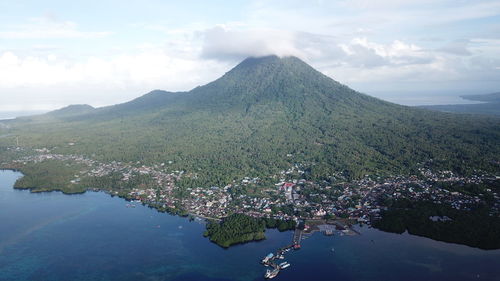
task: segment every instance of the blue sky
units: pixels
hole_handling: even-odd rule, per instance
[[[245,57],[275,54],[282,56],[295,55],[332,78],[357,90],[393,101],[406,104],[448,103],[459,94],[500,92],[500,1],[437,0],[321,1],[165,1],[152,0],[132,1],[0,1],[0,83],[0,111],[35,110],[49,110],[70,104],[83,103],[99,106],[127,101],[154,89],[187,90],[215,79],[223,74]]]

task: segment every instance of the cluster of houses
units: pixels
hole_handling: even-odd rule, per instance
[[[221,218],[235,212],[248,214],[257,217],[272,217],[278,219],[295,219],[333,217],[347,218],[367,223],[372,219],[380,217],[380,211],[384,208],[382,199],[397,199],[406,198],[414,200],[425,200],[449,205],[456,209],[465,210],[472,204],[483,202],[483,197],[470,195],[435,187],[435,182],[472,183],[481,183],[485,176],[461,177],[449,171],[435,173],[426,168],[420,168],[421,176],[399,177],[371,180],[368,176],[361,180],[334,184],[327,182],[314,182],[303,179],[304,170],[301,165],[297,164],[275,176],[278,182],[274,187],[264,186],[258,178],[247,177],[223,187],[212,186],[208,187],[182,188],[176,187],[176,181],[186,176],[194,177],[181,171],[168,171],[168,162],[150,166],[142,165],[138,162],[134,163],[123,163],[115,161],[108,163],[103,163],[80,156],[74,155],[51,154],[47,148],[35,150],[36,154],[13,161],[22,164],[29,162],[37,163],[48,160],[70,161],[88,166],[88,170],[82,171],[71,180],[71,184],[79,184],[81,177],[106,177],[113,173],[121,174],[121,181],[125,183],[140,175],[145,176],[149,179],[149,185],[133,187],[126,196],[146,204],[168,208],[181,208],[190,214],[214,218]],[[500,206],[499,194],[488,189],[495,202],[491,209],[491,215],[498,215]],[[259,193],[234,192],[243,187],[258,187]],[[284,206],[293,208],[293,213],[281,211]]]
[[[478,195],[470,195],[455,191],[450,191],[444,188],[435,187],[437,182],[451,182],[457,184],[473,183],[478,184],[484,180],[484,176],[460,177],[449,171],[433,173],[429,170],[422,170],[423,177],[412,176],[408,177],[396,177],[389,179],[375,181],[368,178],[362,180],[339,184],[334,187],[326,184],[315,183],[303,180],[279,183],[279,189],[283,194],[287,203],[293,203],[295,210],[305,210],[309,218],[332,217],[341,217],[368,223],[372,220],[380,218],[380,211],[386,208],[382,202],[387,199],[400,199],[423,200],[441,204],[445,204],[459,210],[469,210],[470,206],[485,202],[484,196]],[[500,195],[489,188],[484,191],[488,193],[494,198],[494,203],[490,207],[490,215],[500,215]],[[308,192],[304,194],[300,190],[310,190],[314,189],[314,193]]]

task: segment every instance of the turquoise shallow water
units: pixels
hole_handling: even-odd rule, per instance
[[[161,213],[146,207],[126,208],[126,201],[100,192],[90,192],[80,195],[64,195],[58,192],[32,194],[28,191],[13,190],[12,185],[21,174],[10,171],[0,171],[0,280],[263,280],[264,267],[258,263],[265,254],[290,243],[292,232],[267,231],[268,240],[233,247],[225,251],[202,236],[205,227],[202,222],[190,222],[186,219]],[[500,280],[500,251],[486,251],[459,245],[445,243],[406,234],[400,235],[387,233],[365,227],[358,229],[362,235],[352,237],[340,236],[327,237],[317,234],[303,241],[301,250],[288,253],[286,257],[292,266],[282,271],[275,280]]]

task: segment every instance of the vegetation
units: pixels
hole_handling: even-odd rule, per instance
[[[168,168],[196,173],[196,177],[184,178],[178,184],[184,187],[207,186],[222,186],[246,176],[265,178],[289,167],[294,163],[305,163],[307,179],[320,180],[341,174],[348,179],[358,179],[366,174],[389,175],[414,173],[419,164],[433,158],[433,168],[451,170],[460,174],[472,174],[475,169],[493,173],[498,171],[498,158],[500,154],[500,119],[491,117],[477,117],[448,114],[397,105],[379,100],[357,92],[323,75],[295,57],[281,58],[272,56],[261,58],[248,58],[218,80],[187,92],[175,93],[156,91],[127,103],[96,109],[85,106],[70,107],[55,113],[3,122],[0,133],[8,135],[0,139],[0,158],[6,148],[16,144],[16,136],[21,147],[36,148],[47,147],[54,153],[83,155],[103,162],[120,161],[139,162],[146,165],[172,161]],[[22,171],[29,176],[31,167],[27,167]],[[33,176],[33,186],[37,185]]]
[[[472,206],[470,211],[460,211],[446,205],[420,201],[399,200],[393,203],[388,210],[382,213],[382,219],[375,223],[374,227],[388,232],[401,233],[407,231],[412,234],[431,238],[435,240],[463,244],[484,249],[496,249],[500,248],[500,218],[488,215],[488,209],[485,205]],[[443,220],[431,220],[434,216],[450,218]]]
[[[284,220],[280,220],[269,218],[264,218],[260,219],[265,223],[266,228],[274,228],[278,229],[281,232],[289,230],[294,230],[296,226],[296,222],[292,220],[287,220],[289,221]]]
[[[81,166],[70,162],[67,163],[58,161],[44,161],[40,163],[28,163],[24,165],[8,167],[8,168],[19,170],[25,175],[15,182],[14,188],[19,189],[29,189],[33,192],[53,191],[56,190],[69,194],[81,193],[85,192],[87,188],[85,186],[74,184],[68,184],[74,179],[74,175],[78,173],[82,168]]]
[[[256,241],[265,239],[265,228],[278,228],[278,230],[283,231],[290,230],[295,228],[295,221],[283,221],[266,218],[255,218],[242,214],[234,214],[224,219],[220,223],[212,221],[207,224],[204,236],[209,237],[211,241],[222,247],[227,248],[232,245],[253,241]]]
[[[221,223],[213,222],[207,223],[207,229],[204,234],[204,236],[209,237],[211,241],[222,247],[227,248],[232,245],[253,241],[261,240],[265,239],[264,230],[265,232],[265,224],[263,221],[241,214],[234,214],[224,219]]]
[[[434,187],[437,188],[445,189],[451,192],[460,192],[460,193],[472,196],[479,196],[484,198],[488,203],[492,204],[494,200],[492,193],[487,191],[490,190],[496,193],[500,193],[500,181],[491,179],[492,180],[486,180],[482,183],[458,183],[440,182],[434,183]]]
[[[26,175],[16,183],[16,188],[29,188],[34,191],[61,190],[67,193],[79,193],[93,187],[107,189],[125,197],[132,188],[154,188],[154,179],[147,175],[135,175],[125,184],[120,173],[111,173],[104,177],[81,177],[78,183],[74,182],[81,170],[90,169],[68,161],[48,161],[11,164],[12,160],[29,155],[31,149],[47,148],[51,153],[79,155],[105,163],[116,161],[151,166],[161,164],[168,171],[184,171],[190,175],[177,180],[173,197],[182,198],[189,195],[188,187],[224,186],[247,177],[258,177],[268,186],[277,182],[273,176],[297,163],[301,164],[305,179],[319,182],[326,180],[333,185],[328,197],[336,197],[335,179],[349,180],[361,178],[368,174],[380,176],[418,174],[417,170],[424,162],[427,168],[452,171],[461,175],[480,173],[498,174],[500,154],[500,119],[496,117],[457,115],[397,105],[359,93],[327,77],[295,57],[281,58],[272,56],[261,58],[248,58],[216,81],[187,92],[174,93],[157,90],[126,103],[100,108],[83,105],[70,106],[47,114],[0,122],[0,167],[18,169]],[[483,206],[475,206],[471,212],[465,212],[425,202],[395,202],[376,225],[381,229],[400,233],[406,231],[444,241],[462,243],[483,248],[499,248],[499,219],[488,216]],[[296,223],[256,218],[236,213],[218,223],[210,222],[204,235],[222,247],[265,238],[265,228],[277,228],[281,231],[294,228]],[[479,194],[487,187],[443,186],[441,187],[470,194]],[[149,206],[181,215],[188,215],[182,206],[166,206],[152,202]],[[291,204],[272,208],[273,212],[294,215],[296,211]],[[428,220],[436,214],[460,219],[444,222]],[[242,194],[258,193],[255,187],[243,187],[232,192]],[[316,190],[303,190],[313,203],[322,199],[312,195]]]

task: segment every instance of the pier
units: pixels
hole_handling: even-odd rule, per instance
[[[288,262],[285,261],[281,262],[277,260],[284,260],[286,253],[293,249],[298,251],[301,247],[301,240],[308,237],[317,231],[329,236],[337,233],[340,235],[355,235],[359,233],[352,229],[350,225],[347,222],[339,220],[328,221],[324,220],[308,220],[307,222],[303,222],[301,226],[297,227],[294,231],[292,238],[291,244],[284,247],[280,248],[275,252],[270,253],[262,259],[261,263],[268,268],[264,276],[267,279],[271,279],[277,276],[280,271],[291,266]]]
[[[266,271],[265,278],[267,279],[271,279],[277,276],[280,270],[284,269],[290,266],[290,264],[284,261],[279,264],[275,260],[284,260],[285,258],[284,254],[293,249],[297,250],[301,248],[300,244],[303,234],[303,229],[296,228],[294,232],[291,244],[281,248],[275,253],[270,253],[262,259],[261,263],[265,266],[271,268]]]
[[[301,245],[300,244],[301,238],[302,240],[303,230],[301,229],[296,228],[294,232],[294,234],[292,240],[292,245],[294,249],[300,249]]]

